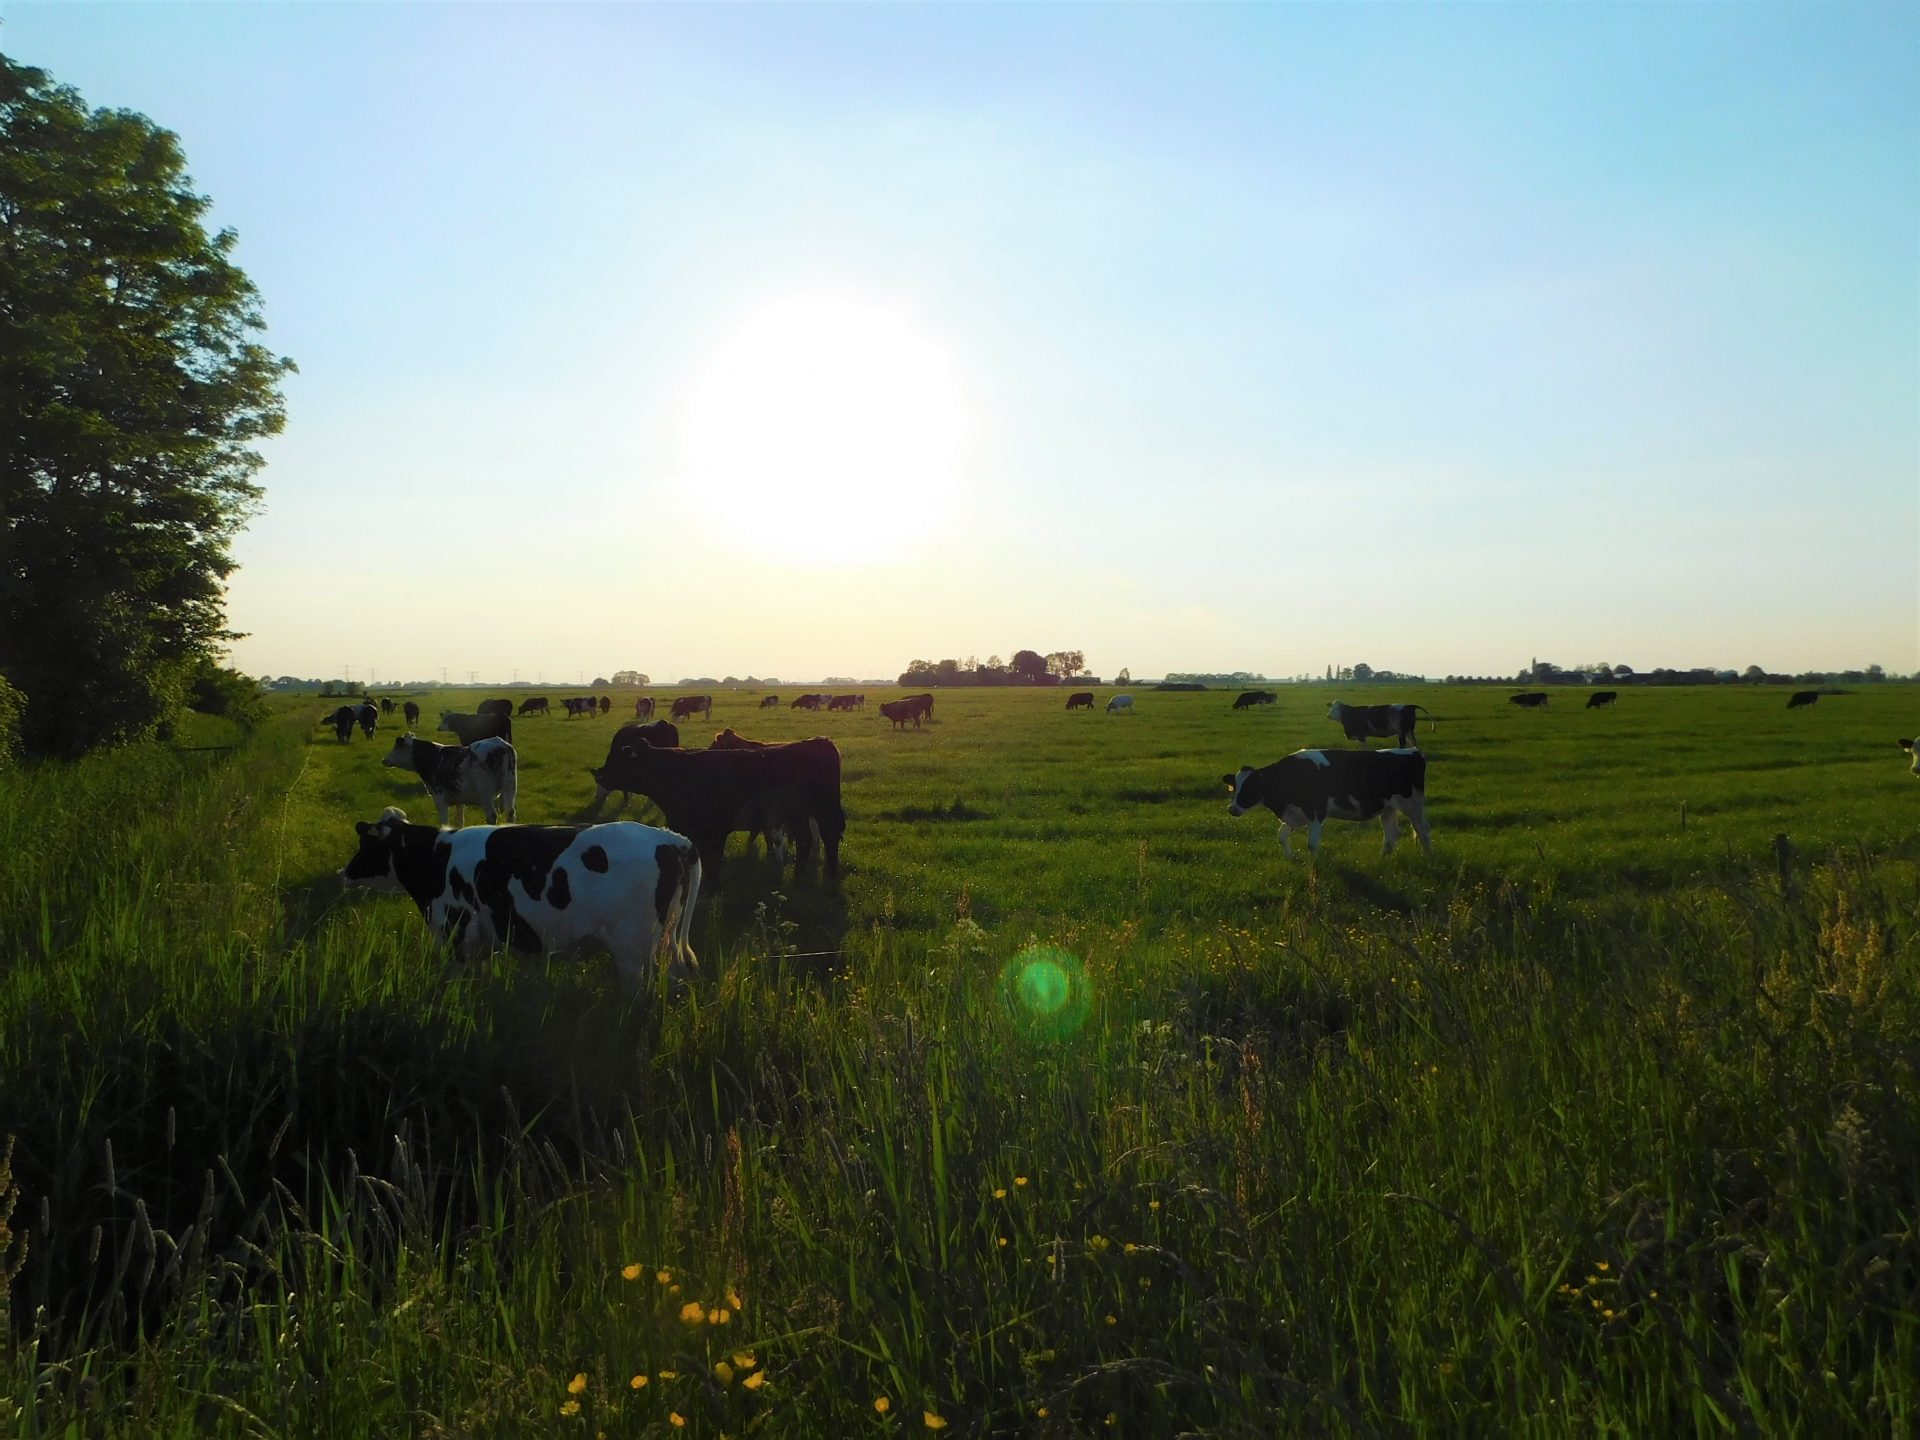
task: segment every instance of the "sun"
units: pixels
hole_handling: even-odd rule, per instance
[[[937,531],[959,491],[968,421],[952,361],[904,316],[882,306],[835,296],[798,296],[771,303],[748,317],[718,346],[695,380],[687,416],[685,477],[695,507],[719,541],[802,564],[894,559]]]

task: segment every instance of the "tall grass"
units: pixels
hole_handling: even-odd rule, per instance
[[[27,1237],[0,1400],[0,1433],[132,1435],[856,1434],[945,1420],[952,1434],[1904,1433],[1920,1422],[1920,1125],[1916,867],[1880,846],[1723,862],[1711,883],[1584,899],[1497,866],[1293,867],[1253,917],[1182,891],[1178,838],[1150,836],[1070,923],[983,911],[973,895],[1070,892],[1085,879],[1012,876],[1024,847],[923,882],[860,850],[830,956],[809,935],[829,898],[729,866],[693,996],[627,1007],[599,966],[502,962],[450,973],[401,904],[341,904],[313,862],[340,844],[321,820],[359,754],[310,745],[295,720],[224,756],[143,750],[30,773],[1,799],[0,1135],[15,1133],[13,1231]],[[883,788],[879,762],[849,793],[857,823],[971,832],[952,797],[992,814],[1020,804],[984,785]],[[1169,781],[1135,760],[1090,783],[1065,771],[1057,810]]]

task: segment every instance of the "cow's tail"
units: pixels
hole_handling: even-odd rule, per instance
[[[1439,722],[1439,717],[1425,707],[1417,704],[1413,705],[1417,712],[1427,714],[1429,721],[1429,729],[1436,729]]]
[[[695,906],[702,879],[702,863],[696,848],[689,843],[686,850],[665,932],[670,939],[673,962],[684,967],[686,973],[691,974],[697,967],[697,959],[691,943],[691,936]]]

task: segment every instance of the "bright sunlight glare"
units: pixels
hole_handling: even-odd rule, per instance
[[[695,507],[715,533],[713,538],[801,564],[889,560],[935,531],[960,487],[967,420],[952,362],[900,314],[862,301],[808,295],[778,301],[753,314],[723,341],[695,381],[686,436],[686,480]]]

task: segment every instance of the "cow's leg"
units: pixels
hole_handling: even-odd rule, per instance
[[[1382,815],[1384,837],[1383,856],[1390,856],[1399,838],[1399,830],[1395,806],[1390,803],[1383,808]]]
[[[1429,827],[1424,810],[1424,795],[1416,794],[1402,802],[1400,807],[1407,816],[1413,827],[1425,854],[1431,856],[1432,852]]]
[[[1309,846],[1310,856],[1316,856],[1320,845],[1321,832],[1323,823],[1323,817],[1315,815],[1309,819]]]
[[[430,792],[438,812],[440,828],[444,829],[448,828],[449,805],[447,799],[439,793]]]
[[[1292,826],[1282,819],[1279,829],[1284,853],[1289,860],[1293,859],[1294,855],[1291,849],[1291,836]]]

